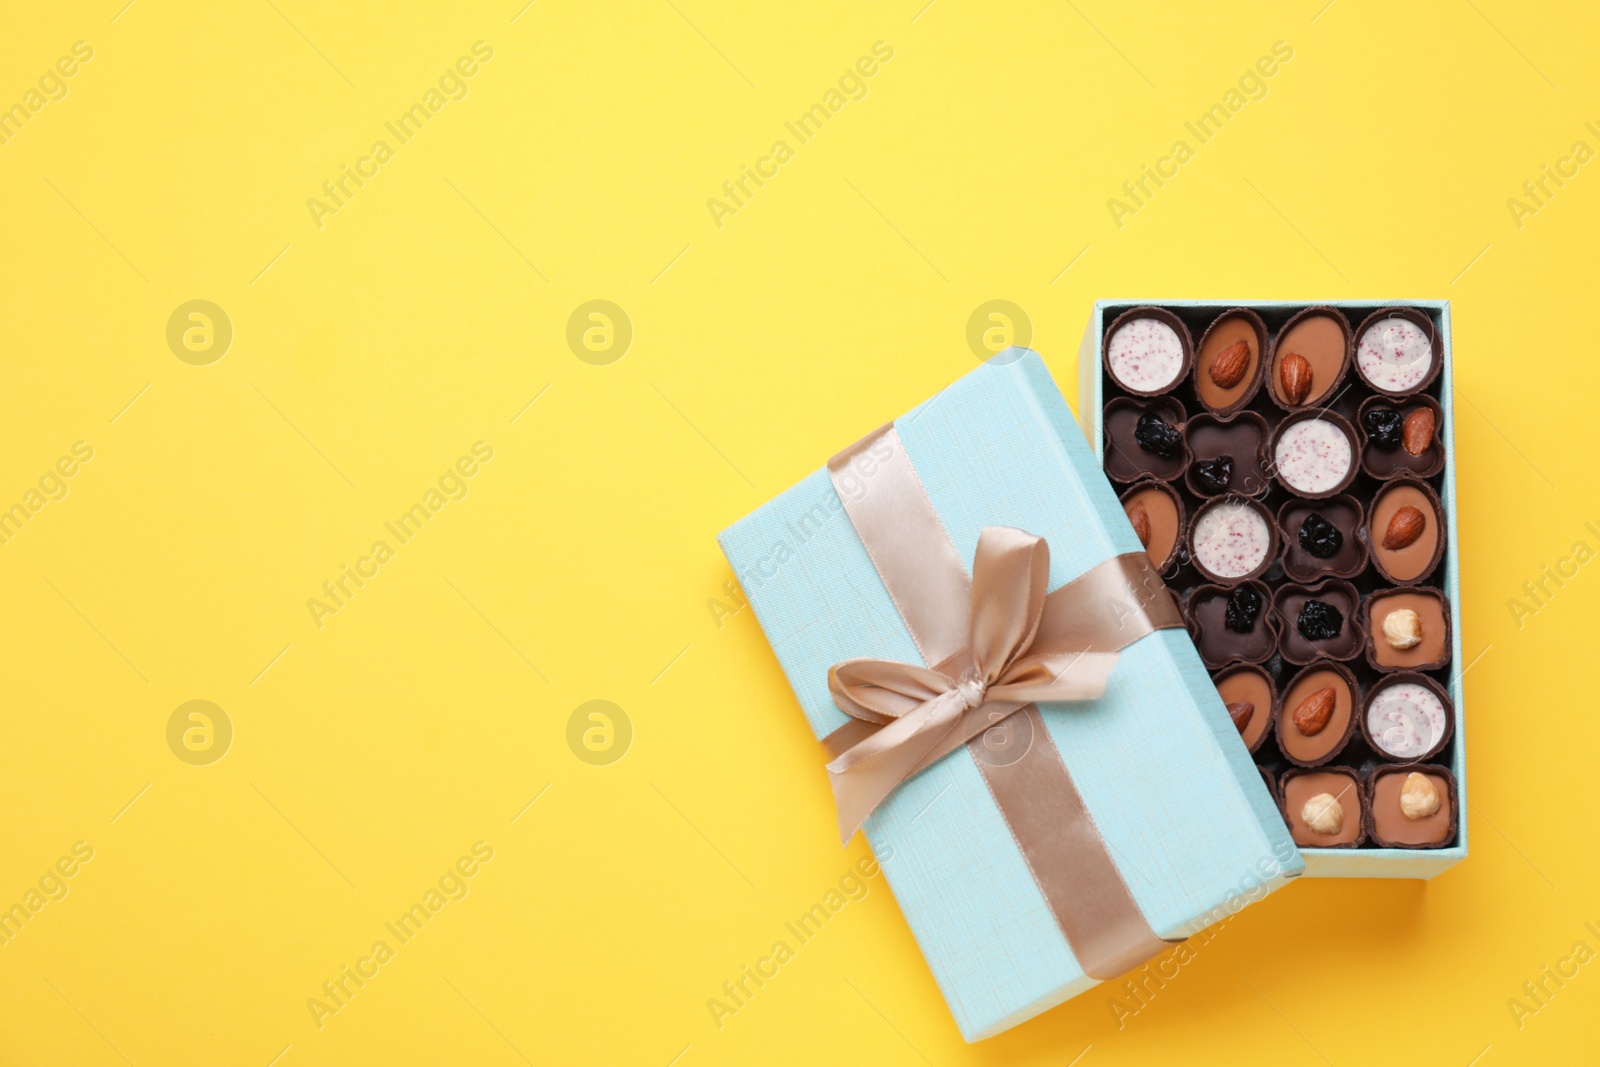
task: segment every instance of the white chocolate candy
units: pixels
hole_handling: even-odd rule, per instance
[[[1443,704],[1431,690],[1417,683],[1397,683],[1385,687],[1374,697],[1367,713],[1368,732],[1377,746],[1386,753],[1399,759],[1413,759],[1421,757],[1432,750],[1444,735],[1446,722]]]
[[[1156,318],[1136,318],[1122,325],[1111,336],[1108,346],[1108,361],[1112,373],[1119,383],[1131,390],[1148,393],[1161,391],[1174,383],[1180,375],[1183,365],[1183,348],[1178,334],[1166,323]]]
[[[1432,347],[1426,331],[1410,320],[1398,317],[1389,317],[1376,322],[1363,333],[1358,344],[1357,361],[1359,372],[1374,387],[1391,392],[1401,392],[1414,388],[1426,378],[1432,366]]]
[[[1312,418],[1293,423],[1283,430],[1276,445],[1274,460],[1279,475],[1292,489],[1309,494],[1324,493],[1337,487],[1349,473],[1354,459],[1353,450],[1348,436],[1337,426],[1326,420]]]
[[[1236,501],[1222,501],[1206,508],[1196,520],[1193,536],[1193,549],[1196,561],[1208,572],[1224,579],[1241,577],[1257,569],[1266,558],[1271,544],[1270,528],[1259,512],[1248,504]]]

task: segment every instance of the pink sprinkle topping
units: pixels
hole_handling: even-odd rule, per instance
[[[1320,419],[1307,419],[1290,425],[1283,431],[1276,446],[1274,461],[1280,476],[1292,488],[1304,493],[1321,493],[1333,489],[1345,478],[1353,463],[1353,450],[1348,436],[1334,424]]]
[[[1417,386],[1427,375],[1432,365],[1432,348],[1426,332],[1412,321],[1398,317],[1390,317],[1373,324],[1360,337],[1357,354],[1358,368],[1365,379],[1377,388],[1392,392],[1402,392]]]
[[[1266,559],[1270,545],[1270,531],[1266,520],[1250,505],[1235,501],[1223,501],[1207,508],[1196,520],[1193,536],[1193,549],[1196,561],[1210,573],[1223,578],[1236,578],[1251,573]]]
[[[1143,392],[1156,392],[1166,388],[1176,381],[1182,369],[1183,359],[1182,345],[1177,333],[1166,323],[1154,318],[1138,318],[1125,323],[1111,336],[1108,347],[1108,358],[1111,371],[1120,384],[1132,390]]]

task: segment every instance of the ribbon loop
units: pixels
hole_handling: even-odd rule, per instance
[[[829,670],[829,689],[837,706],[848,715],[878,727],[827,764],[838,808],[844,842],[901,782],[976,735],[1031,703],[1093,700],[1101,695],[1118,653],[1054,648],[1035,649],[1047,599],[1050,554],[1044,539],[1013,528],[988,526],[980,534],[972,575],[969,638],[966,648],[934,668],[873,658],[844,661]]]

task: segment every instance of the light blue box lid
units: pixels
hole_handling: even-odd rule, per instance
[[[1135,900],[1159,937],[1184,939],[1282,885],[1304,868],[1274,803],[1185,631],[1164,629],[1124,651],[1101,701],[1041,707],[1048,729]],[[990,1037],[1098,984],[1084,973],[1052,916],[970,754],[960,750],[902,785],[866,823],[865,833],[966,1040]],[[1014,526],[1048,539],[1053,590],[1114,555],[1142,550],[1121,507],[1046,367],[1034,352],[1013,348],[980,366],[894,423],[905,449],[961,557],[969,564],[984,525]],[[841,660],[868,656],[920,663],[915,647],[846,515],[826,470],[820,469],[722,533],[721,544],[817,738],[847,722],[827,693],[827,669]],[[820,746],[813,753],[821,777],[825,758]]]

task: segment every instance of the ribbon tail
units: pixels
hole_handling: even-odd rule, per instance
[[[916,712],[903,717],[877,731],[830,762],[827,768],[836,803],[842,844],[846,844],[877,807],[905,780],[918,770],[923,760],[956,725],[965,706],[960,693],[951,691],[929,700]]]

